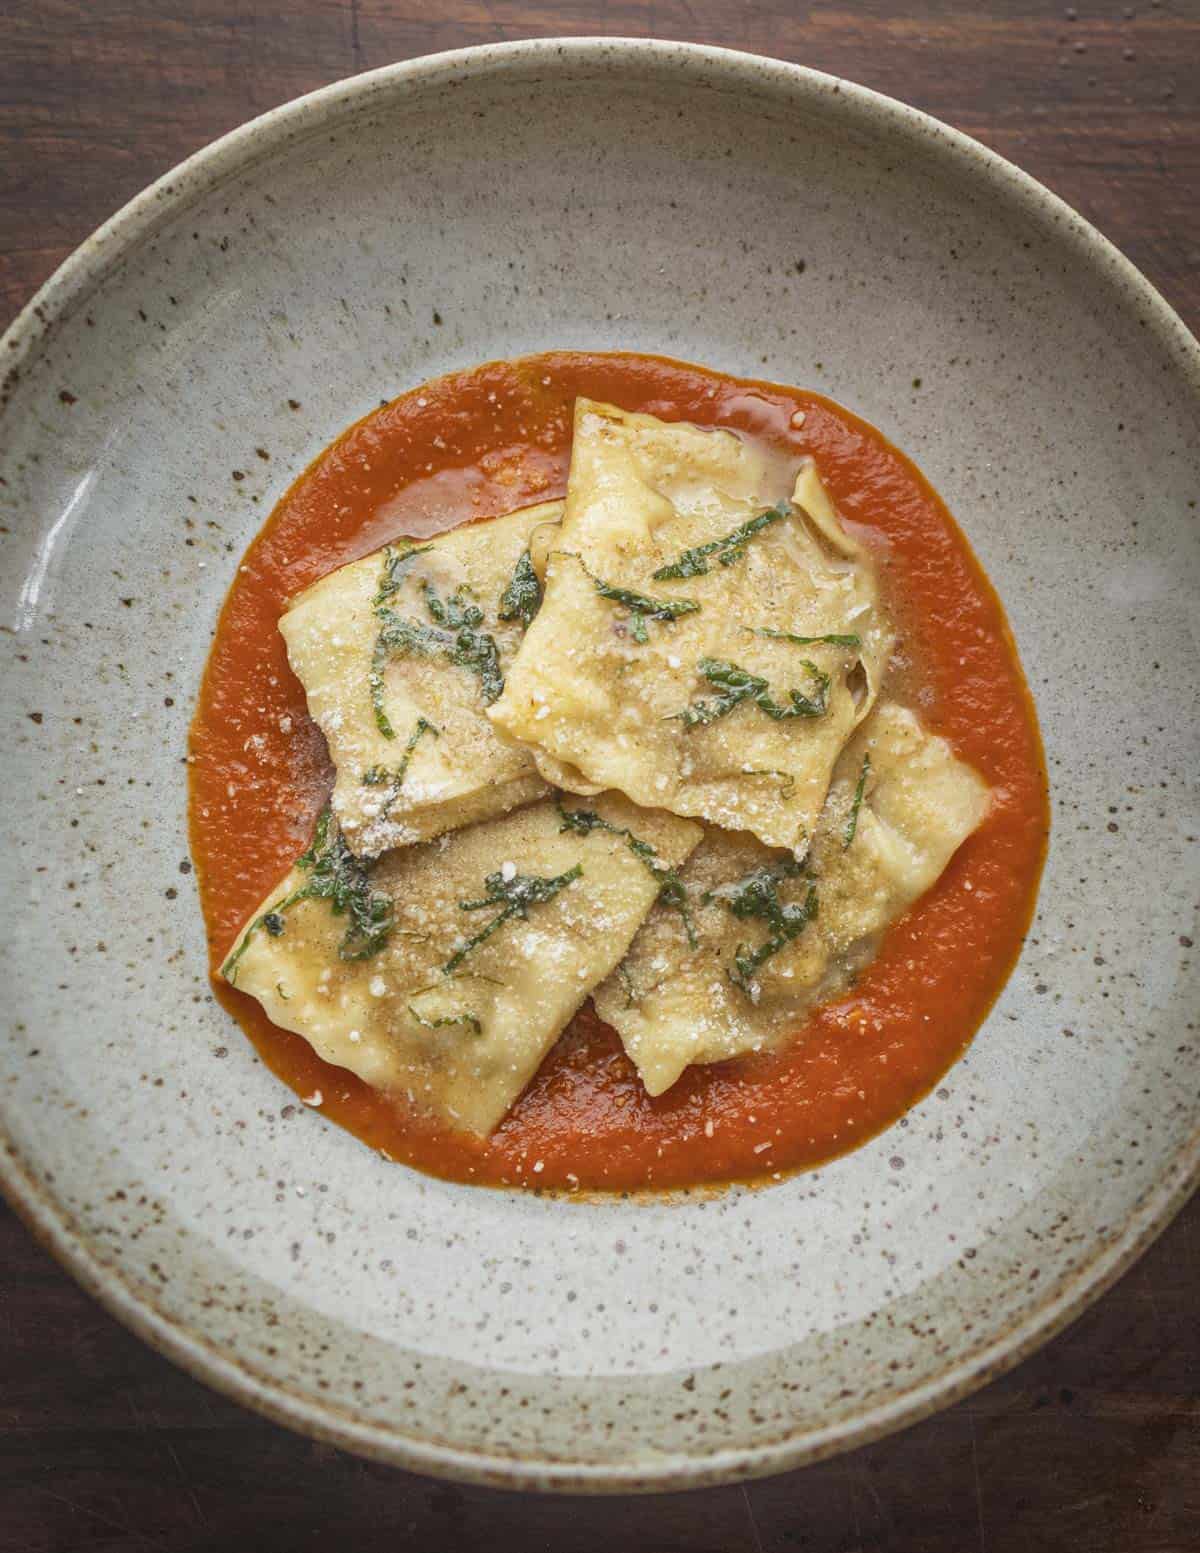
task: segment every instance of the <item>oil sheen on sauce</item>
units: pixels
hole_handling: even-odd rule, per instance
[[[191,838],[217,993],[274,1072],[301,1097],[321,1091],[321,1111],[387,1157],[439,1177],[482,1184],[579,1190],[661,1189],[779,1175],[844,1153],[886,1127],[926,1093],[968,1044],[1010,972],[1031,918],[1048,832],[1047,784],[1035,714],[1000,602],[943,504],[915,467],[873,428],[816,393],[732,378],[695,366],[641,355],[557,352],[474,368],[424,385],[364,417],[321,454],[284,496],[244,556],[222,610],[191,733]],[[292,596],[330,571],[402,535],[420,537],[565,494],[574,398],[579,394],[672,420],[724,426],[759,439],[789,464],[810,454],[843,517],[871,548],[901,638],[887,687],[982,773],[994,792],[992,810],[931,891],[886,933],[877,956],[847,994],[812,1013],[786,1051],[689,1069],[665,1095],[649,1099],[612,1030],[585,1004],[498,1130],[487,1140],[454,1132],[319,1059],[302,1038],[272,1026],[256,1002],[215,977],[241,925],[305,847],[333,782],[327,754],[287,660],[277,622]]]

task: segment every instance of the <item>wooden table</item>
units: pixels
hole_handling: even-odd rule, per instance
[[[1200,1199],[1101,1303],[1038,1355],[966,1402],[883,1443],[802,1472],[743,1487],[634,1500],[569,1500],[459,1488],[385,1469],[287,1434],[190,1381],[100,1312],[0,1206],[0,1548],[9,1553],[321,1549],[513,1550],[762,1553],[1195,1553],[1200,1541]],[[1080,0],[1079,11],[1043,0],[611,0],[449,0],[441,5],[372,0],[6,0],[0,11],[0,324],[101,220],[181,157],[261,111],[341,76],[398,59],[462,45],[537,35],[601,33],[686,38],[778,55],[848,77],[912,102],[976,136],[1049,184],[1119,244],[1194,327],[1200,318],[1200,0]]]

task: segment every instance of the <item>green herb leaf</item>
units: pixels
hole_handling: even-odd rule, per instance
[[[658,902],[669,909],[678,910],[683,920],[689,946],[695,948],[698,942],[685,885],[677,871],[659,858],[657,851],[651,844],[638,837],[627,827],[614,826],[593,810],[579,809],[568,811],[563,808],[562,797],[560,793],[555,799],[561,821],[560,832],[573,831],[584,836],[599,829],[624,838],[631,851],[648,870],[659,885]]]
[[[434,1030],[462,1025],[469,1028],[476,1034],[482,1033],[482,1025],[477,1016],[469,1013],[439,1016],[431,1019],[422,1016],[412,1003],[408,1003],[408,1013],[422,1027]]]
[[[373,764],[362,773],[361,784],[367,786],[387,786],[390,790],[381,807],[378,818],[386,819],[402,788],[413,753],[421,737],[428,731],[436,738],[440,736],[440,730],[423,716],[419,716],[413,731],[405,745],[400,762],[394,768]]]
[[[493,935],[497,930],[514,917],[527,920],[530,906],[548,901],[584,874],[582,866],[577,864],[563,874],[549,878],[517,874],[506,880],[500,870],[488,875],[485,880],[485,896],[479,900],[458,902],[460,911],[473,911],[496,907],[501,908],[486,927],[462,944],[442,966],[443,974],[450,975],[473,950]]]
[[[863,800],[866,782],[871,768],[869,753],[864,755],[850,812],[843,832],[843,851],[847,850],[853,841],[856,834],[861,806]]]
[[[746,522],[726,536],[682,552],[674,561],[656,570],[652,575],[654,580],[681,579],[708,574],[709,559],[714,557],[722,566],[729,566],[741,559],[749,542],[766,528],[791,514],[792,508],[789,502],[783,501]]]
[[[468,1011],[457,1014],[447,1014],[430,1017],[423,1014],[416,1006],[414,1001],[410,1001],[407,1006],[410,1014],[419,1025],[433,1030],[461,1025],[472,1029],[475,1034],[482,1033],[482,1022],[478,1016]],[[429,992],[444,990],[446,981],[477,981],[501,988],[505,983],[492,977],[468,972],[460,976],[451,975],[438,982],[432,983],[417,989],[411,996],[414,1000]]]
[[[709,724],[729,714],[745,701],[753,702],[765,715],[776,721],[817,717],[827,712],[830,677],[809,660],[802,660],[803,665],[816,679],[814,695],[808,696],[796,689],[787,691],[787,703],[782,705],[774,701],[770,694],[768,681],[729,661],[704,657],[697,664],[699,672],[720,694],[708,700],[697,700],[672,717],[682,721],[687,729]]]
[[[662,599],[640,593],[635,590],[610,584],[592,572],[577,552],[563,551],[559,553],[576,559],[600,596],[622,605],[630,611],[634,618],[633,634],[637,641],[647,641],[644,620],[672,622],[681,617],[699,611],[701,607],[697,601],[689,599]]]
[[[368,681],[376,725],[386,739],[397,737],[383,706],[384,670],[392,657],[413,655],[427,657],[442,653],[449,654],[453,648],[453,640],[448,634],[398,615],[388,607],[378,607],[375,612],[382,623],[373,651]]]
[[[397,548],[390,546],[385,547],[383,565],[378,590],[372,602],[376,608],[398,592],[412,561],[418,556],[427,552],[431,546],[415,547],[408,545]]]
[[[502,622],[520,619],[527,630],[541,605],[543,596],[541,584],[532,565],[530,552],[527,548],[522,553],[517,562],[511,579],[500,595],[498,617]]]
[[[236,985],[237,967],[257,929],[263,928],[273,937],[279,937],[284,930],[284,914],[289,907],[305,897],[305,889],[299,889],[276,903],[250,923],[236,948],[227,958],[221,968],[221,975],[232,985]]]
[[[309,899],[328,900],[332,915],[350,917],[338,951],[343,961],[362,961],[380,952],[394,928],[393,902],[386,893],[371,889],[369,881],[370,866],[351,854],[327,806],[320,815],[310,847],[297,859],[297,866],[309,873],[308,881],[251,922],[237,948],[221,968],[226,980],[235,985],[238,964],[256,930],[261,926],[274,938],[285,932],[287,911],[298,902]]]
[[[767,939],[754,950],[740,944],[735,952],[733,969],[728,972],[731,980],[744,992],[751,993],[754,976],[763,964],[801,934],[818,913],[817,887],[811,881],[804,900],[798,903],[781,903],[778,893],[780,884],[787,879],[805,877],[804,869],[790,857],[778,861],[758,867],[737,880],[706,893],[704,901],[718,901],[739,920],[757,919],[765,921],[769,930]]]
[[[460,591],[444,601],[429,582],[422,583],[422,592],[433,626],[399,615],[387,605],[376,605],[375,614],[382,624],[373,651],[368,683],[377,727],[386,739],[396,737],[383,705],[384,670],[391,657],[443,655],[450,662],[478,675],[485,704],[496,701],[505,686],[497,645],[491,635],[478,629],[484,619],[483,611]]]
[[[770,628],[749,628],[756,635],[799,645],[827,644],[851,648],[861,648],[861,638],[854,634],[829,634],[813,636],[800,635]]]
[[[441,626],[453,634],[453,645],[447,654],[451,662],[479,675],[484,701],[489,704],[498,698],[505,686],[497,646],[492,635],[477,630],[484,620],[483,610],[463,597],[461,590],[445,602],[440,599],[431,584],[425,582],[423,589],[427,607],[433,619]]]
[[[786,800],[793,796],[796,785],[796,778],[794,774],[786,771],[773,768],[751,768],[744,770],[742,774],[750,776],[776,777],[781,779],[779,796]]]
[[[352,854],[326,808],[313,844],[298,860],[298,865],[310,873],[303,897],[328,900],[333,916],[347,915],[349,919],[339,950],[339,958],[345,961],[360,961],[371,957],[382,949],[394,927],[393,902],[386,893],[372,889],[369,882],[371,866]]]

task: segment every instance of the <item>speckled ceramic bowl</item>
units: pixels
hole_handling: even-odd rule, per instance
[[[73,1274],[152,1344],[243,1402],[350,1449],[440,1475],[566,1489],[678,1487],[776,1470],[867,1440],[945,1404],[1030,1350],[1104,1288],[1178,1208],[1197,1172],[1195,897],[1200,351],[1140,275],[1056,198],[968,139],[873,93],[778,62],[674,44],[582,40],[483,48],[374,72],[273,112],[185,163],[116,217],[66,264],[4,338],[0,566],[7,735],[2,753],[5,981],[0,1093],[4,1190]],[[1052,774],[1055,830],[1036,923],[1019,968],[968,1056],[900,1125],[846,1159],[773,1188],[670,1202],[569,1203],[447,1185],[392,1167],[291,1099],[210,996],[185,832],[185,734],[215,616],[239,554],[291,477],[351,419],[424,377],[491,357],[567,345],[655,350],[825,390],[887,430],[946,495],[1007,604],[1040,709]]]

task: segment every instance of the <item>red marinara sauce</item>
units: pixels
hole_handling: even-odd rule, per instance
[[[494,1185],[593,1190],[667,1188],[776,1175],[827,1160],[870,1138],[912,1106],[962,1053],[1009,975],[1031,918],[1048,834],[1048,788],[1034,708],[1001,605],[951,516],[916,468],[872,427],[816,393],[730,377],[696,366],[643,355],[557,352],[483,366],[427,383],[364,417],[323,452],[283,497],[243,558],[219,618],[191,733],[191,837],[217,994],[270,1066],[299,1096],[322,1091],[322,1112],[395,1161],[444,1178]],[[241,926],[304,849],[333,782],[327,752],[288,664],[277,622],[292,595],[334,569],[402,535],[422,536],[565,494],[575,396],[581,394],[670,420],[725,427],[759,438],[791,460],[810,453],[843,517],[872,549],[901,640],[887,686],[984,775],[994,794],[990,816],[960,850],[935,888],[887,932],[876,958],[846,995],[812,1013],[786,1051],[689,1069],[665,1095],[649,1099],[614,1033],[585,1005],[497,1131],[486,1140],[454,1131],[319,1059],[303,1039],[273,1026],[256,1002],[215,977]]]

